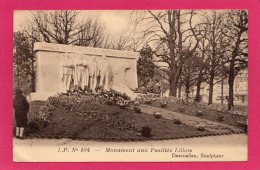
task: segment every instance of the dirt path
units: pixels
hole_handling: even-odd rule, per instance
[[[205,129],[214,133],[221,134],[239,133],[243,133],[244,131],[241,129],[228,125],[217,122],[212,121],[197,117],[184,114],[157,107],[155,107],[148,105],[141,105],[141,108],[142,112],[150,114],[152,114],[155,112],[160,112],[162,116],[163,117],[167,119],[178,119],[183,123],[187,125],[194,126],[200,125],[205,127]]]

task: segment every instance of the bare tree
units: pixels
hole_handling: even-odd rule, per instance
[[[119,50],[137,50],[132,46],[131,42],[132,38],[131,36],[127,34],[128,32],[124,30],[120,33],[120,34],[118,39],[114,40],[115,41],[111,42],[110,48],[112,49]]]
[[[138,23],[137,23],[134,21],[132,16],[134,12],[130,13],[128,20],[130,20],[129,21],[126,27],[119,33],[119,37],[117,38],[113,37],[109,47],[112,49],[121,50],[126,50],[140,52],[147,44],[145,40],[142,35],[138,34],[137,31],[138,27]]]
[[[147,11],[137,12],[135,17],[136,21],[139,25],[143,25],[143,31],[142,29],[143,37],[147,43],[154,44],[150,46],[152,46],[156,49],[154,54],[159,62],[164,62],[168,64],[169,68],[166,73],[169,75],[170,95],[175,96],[177,95],[177,88],[178,82],[185,59],[191,56],[194,52],[198,46],[199,41],[200,29],[199,24],[193,25],[193,18],[195,14],[195,11],[166,10],[168,11]]]
[[[198,70],[198,75],[196,85],[196,94],[195,101],[200,102],[201,100],[200,89],[201,91],[201,84],[206,81],[206,71],[207,65],[209,58],[207,57],[207,53],[209,46],[205,37],[206,35],[206,31],[203,31],[202,33],[203,37],[200,42],[199,45],[197,52],[198,56],[198,66],[197,64]]]
[[[34,13],[31,20],[27,21],[29,22],[28,26],[23,29],[27,34],[30,38],[35,39],[38,41],[44,41],[48,43],[69,44],[85,46],[100,47],[104,41],[106,36],[105,35],[104,26],[99,22],[97,18],[91,17],[83,19],[79,19],[79,11],[59,10],[53,11],[42,11]],[[37,32],[39,36],[36,38],[31,36],[28,30],[32,29]]]
[[[31,87],[33,92],[35,89],[35,57],[33,54],[34,43],[42,41],[49,43],[67,44],[71,44],[75,45],[97,47],[108,48],[108,37],[105,31],[105,27],[99,22],[97,18],[91,18],[79,19],[79,12],[77,11],[59,10],[61,11],[42,11],[33,13],[31,19],[27,22],[26,26],[22,27],[22,30],[19,34],[24,36],[22,37],[27,39],[25,40],[29,45],[26,47],[30,55],[23,55],[22,56],[20,52],[15,55],[20,55],[29,61],[30,65],[27,64],[29,72],[28,73],[31,77]],[[21,51],[25,50],[23,46],[17,44],[15,48],[17,48],[16,51]],[[17,68],[19,73],[22,70]],[[14,38],[19,38],[17,33],[17,36]],[[19,58],[18,56],[13,57]],[[15,39],[18,41],[20,39]]]
[[[248,15],[246,11],[242,10],[237,10],[233,11],[228,11],[227,16],[228,20],[223,31],[225,35],[228,39],[229,45],[229,54],[228,58],[226,62],[229,66],[228,73],[229,92],[228,103],[228,108],[229,110],[233,108],[234,106],[234,83],[235,77],[240,70],[247,68],[248,59],[247,61],[248,53]]]
[[[195,54],[193,55],[195,56],[191,57],[187,58],[187,59],[184,63],[181,74],[179,82],[180,84],[185,86],[186,99],[187,97],[187,100],[190,96],[189,97],[190,92],[190,88],[195,85],[198,81],[200,69],[200,65],[202,65],[201,60],[202,59]]]
[[[207,49],[206,54],[208,59],[207,60],[206,77],[206,81],[209,85],[209,96],[208,105],[212,104],[213,98],[213,88],[215,84],[220,82],[221,80],[222,66],[221,62],[223,61],[224,54],[223,56],[223,49],[222,42],[223,44],[224,35],[222,30],[224,21],[223,18],[224,16],[222,12],[216,11],[212,11],[212,12],[204,14],[205,16],[205,33],[206,33],[204,37],[206,39],[206,43],[208,43],[209,48]]]

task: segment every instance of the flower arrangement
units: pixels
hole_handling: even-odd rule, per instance
[[[130,97],[129,97],[125,94],[123,94],[113,90],[109,91],[105,91],[101,92],[101,96],[105,99],[107,104],[110,105],[116,105],[123,109],[129,106],[131,102]]]

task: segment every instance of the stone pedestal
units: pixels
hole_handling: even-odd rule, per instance
[[[127,51],[113,50],[97,48],[86,47],[67,45],[65,45],[39,42],[34,44],[34,50],[36,57],[36,93],[31,93],[30,98],[32,100],[46,100],[50,96],[63,92],[62,79],[62,64],[64,53],[68,53],[73,56],[71,57],[84,54],[84,56],[89,57],[102,57],[102,54],[106,56],[112,69],[115,70],[119,66],[127,64],[129,68],[125,72],[125,78],[123,83],[130,89],[134,89],[138,87],[137,80],[137,70],[136,66],[139,53]],[[117,86],[116,81],[114,83],[113,80],[109,86]],[[112,72],[112,78],[113,76],[113,70]],[[120,86],[122,85],[120,82]]]

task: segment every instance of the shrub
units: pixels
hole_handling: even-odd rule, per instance
[[[83,96],[80,97],[76,95],[56,95],[58,96],[53,96],[48,98],[44,104],[44,105],[41,106],[39,110],[35,115],[35,120],[33,120],[34,122],[35,123],[41,126],[41,124],[46,124],[43,122],[49,122],[50,114],[51,116],[51,111],[56,107],[61,107],[67,109],[65,110],[76,112],[74,111],[85,112],[93,112],[93,108],[96,104],[100,104],[105,102],[104,101],[101,97],[95,95]],[[86,103],[92,107],[84,108],[80,107],[82,106]],[[34,124],[32,124],[33,127],[37,126]]]
[[[142,86],[140,87],[139,87],[133,90],[136,94],[137,93],[147,94],[147,92],[148,92],[146,87]]]
[[[133,109],[135,113],[136,113],[140,114],[141,112],[141,108],[137,106],[136,105]]]
[[[125,108],[129,106],[130,104],[130,97],[129,97],[125,94],[120,93],[113,90],[109,91],[105,91],[101,92],[101,96],[106,100],[106,104],[111,105],[116,105],[122,107],[120,108]]]
[[[75,111],[76,107],[74,106],[76,106],[81,102],[82,102],[81,98],[79,96],[75,95],[56,95],[58,96],[53,96],[48,98],[45,103],[45,106],[48,105],[50,106],[50,104],[53,108],[58,106],[63,107],[67,110],[74,111]]]
[[[31,134],[36,133],[42,129],[46,127],[47,127],[48,123],[47,121],[40,119],[34,118],[28,125],[28,132]]]
[[[159,99],[159,95],[150,93],[151,94],[147,94],[137,95],[139,96],[135,99],[137,103],[142,104],[152,104],[150,103],[155,102]]]
[[[160,103],[161,108],[162,107],[166,107],[168,103]]]
[[[38,123],[33,120],[28,124],[28,132],[32,134],[34,133],[38,133],[36,132],[40,131],[40,129],[38,125]]]
[[[92,89],[88,88],[88,87],[83,89],[80,87],[78,87],[72,91],[68,91],[65,93],[62,94],[67,95],[73,95],[80,96],[89,95],[92,91]],[[96,89],[97,91],[101,89],[97,87]]]
[[[117,101],[116,104],[117,105],[121,108],[124,109],[125,109],[125,108],[130,106],[130,100],[127,100],[121,99]]]
[[[109,100],[105,102],[107,103],[105,104],[109,105],[113,105],[113,102]]]
[[[161,107],[166,107],[169,101],[169,99],[164,97],[163,98],[159,98],[158,103],[159,103]]]
[[[75,95],[69,96],[62,95],[58,97],[59,101],[59,106],[63,107],[67,110],[71,111],[75,111],[77,107],[74,106],[76,106],[81,102],[80,99],[80,97]]]
[[[173,123],[179,125],[182,123],[179,119],[173,119]]]
[[[224,112],[222,108],[217,108],[217,112],[223,113]]]
[[[35,133],[41,129],[45,128],[47,125],[49,121],[51,115],[51,111],[59,104],[59,101],[58,96],[54,96],[56,97],[49,97],[44,104],[40,107],[38,112],[36,112],[34,117],[33,119],[29,124],[29,132],[31,133]]]
[[[217,121],[223,121],[224,120],[224,116],[219,114],[217,116]]]
[[[35,118],[36,119],[44,121],[48,121],[50,116],[50,112],[54,109],[54,107],[50,102],[49,104],[48,99],[43,106],[41,106],[38,113],[36,113]]]
[[[153,116],[158,119],[160,119],[162,116],[160,112],[154,112]]]
[[[59,105],[60,101],[60,96],[59,98],[60,95],[56,96],[52,96],[48,98],[46,102],[47,102],[52,105],[55,106]]]
[[[238,126],[242,127],[246,132],[248,127],[248,126],[246,121],[239,121],[237,122]]]
[[[202,116],[203,115],[203,111],[199,110],[197,111],[196,112],[196,116]]]
[[[152,100],[148,100],[150,99],[146,100],[143,102],[146,104],[152,104]]]
[[[185,108],[183,107],[178,107],[178,111],[181,112],[185,112]]]
[[[123,104],[119,104],[119,107],[122,109],[126,109],[126,108],[128,105],[121,103]]]
[[[197,125],[196,128],[198,131],[205,131],[205,127],[201,125]]]
[[[152,129],[148,126],[143,126],[141,130],[141,133],[143,137],[151,137],[152,136],[151,131],[152,133]]]
[[[93,105],[100,104],[105,104],[106,102],[106,100],[98,95],[94,94],[91,94],[83,96],[73,95],[60,95],[52,97],[49,97],[46,102],[49,103],[54,106],[59,106],[64,108],[67,110],[72,111],[76,111],[80,108],[79,107],[85,104]]]
[[[168,97],[160,97],[159,95],[150,93],[151,94],[146,94],[138,95],[137,99],[136,97],[136,102],[138,102],[140,104],[148,104],[157,103],[163,107],[167,106],[170,103],[174,104],[175,103],[182,103],[180,104],[188,103],[183,100],[172,96]]]

